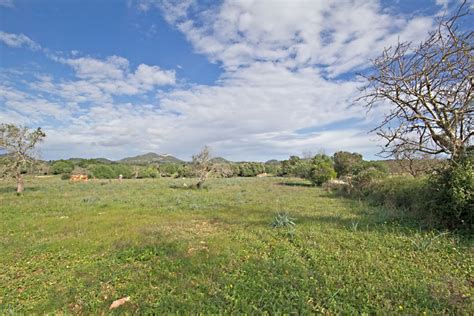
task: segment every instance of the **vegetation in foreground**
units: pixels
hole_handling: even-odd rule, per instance
[[[117,181],[95,180],[88,183],[70,184],[55,177],[29,178],[25,196],[15,196],[14,182],[0,181],[0,313],[17,312],[53,312],[98,313],[106,311],[114,300],[129,296],[131,300],[114,311],[121,312],[244,312],[251,313],[268,312],[391,313],[400,312],[408,314],[433,313],[469,314],[474,311],[472,298],[473,274],[473,246],[471,237],[436,231],[421,231],[409,221],[394,220],[399,214],[387,209],[370,207],[363,202],[341,198],[301,180],[282,178],[247,178],[209,179],[206,183],[210,190],[189,190],[184,185],[187,180],[166,178]]]

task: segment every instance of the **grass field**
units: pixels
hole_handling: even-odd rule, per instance
[[[108,311],[109,305],[118,298],[129,296],[131,301],[118,308],[115,312],[151,312],[258,313],[262,312],[385,313],[427,314],[438,313],[470,314],[474,312],[472,296],[474,283],[472,239],[452,234],[418,230],[416,226],[394,221],[388,212],[370,207],[362,202],[340,198],[297,179],[269,178],[239,178],[210,180],[206,189],[200,191],[183,188],[183,179],[166,179],[128,180],[123,183],[101,181],[73,184],[55,177],[28,179],[24,196],[16,197],[12,182],[0,181],[0,313],[17,312],[99,313]],[[279,212],[285,212],[295,219],[296,229],[271,228],[272,219]]]

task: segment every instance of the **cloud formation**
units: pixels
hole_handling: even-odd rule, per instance
[[[2,42],[7,45],[11,47],[17,48],[24,47],[33,50],[40,50],[41,46],[35,42],[25,35],[23,34],[16,34],[0,31],[0,42]]]
[[[131,68],[129,60],[119,56],[95,58],[89,56],[51,57],[74,72],[72,78],[64,78],[48,74],[38,75],[35,80],[29,80],[27,92],[7,83],[0,92],[4,105],[0,110],[0,120],[19,121],[26,124],[47,123],[49,132],[44,152],[49,151],[51,158],[82,155],[115,158],[150,151],[174,154],[186,159],[205,144],[210,145],[215,153],[236,160],[261,160],[286,157],[306,150],[317,151],[324,148],[329,154],[336,150],[360,151],[371,158],[378,150],[373,136],[367,134],[369,127],[380,118],[381,112],[366,113],[365,108],[354,104],[360,82],[353,72],[369,67],[370,59],[398,40],[421,41],[433,25],[433,18],[425,16],[406,16],[390,11],[375,0],[356,0],[335,2],[247,0],[224,1],[219,5],[208,7],[191,0],[179,2],[145,0],[135,4],[143,15],[158,9],[170,26],[182,32],[196,51],[222,67],[222,74],[214,85],[197,85],[178,79],[174,70],[163,69],[156,65],[138,64],[137,68]],[[25,43],[12,47],[32,47]]]
[[[0,0],[0,7],[12,8],[14,7],[14,3],[13,0]]]

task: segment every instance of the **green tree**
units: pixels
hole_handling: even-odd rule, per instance
[[[353,175],[359,171],[363,163],[363,159],[361,154],[357,153],[352,153],[344,151],[337,151],[333,156],[334,164],[334,168],[339,178],[343,176],[349,175]]]
[[[110,166],[114,172],[114,177],[117,178],[118,178],[121,173],[122,177],[128,179],[132,177],[133,172],[130,166],[129,165],[121,164],[114,164]]]
[[[337,174],[333,167],[333,163],[332,158],[328,156],[323,154],[317,154],[311,161],[311,168],[309,173],[308,178],[313,184],[319,186],[331,179],[335,178]]]
[[[159,177],[159,172],[157,167],[152,165],[150,165],[141,171],[141,176],[144,178],[155,178]]]
[[[304,178],[308,178],[311,170],[311,159],[302,159],[297,156],[290,156],[290,160],[285,160],[282,162],[281,169],[279,175],[284,176],[290,176]]]
[[[176,174],[178,171],[182,166],[181,164],[171,163],[163,163],[158,167],[161,176],[166,177],[170,177]]]
[[[89,167],[93,177],[101,179],[112,179],[116,177],[115,171],[113,170],[111,166],[102,164],[98,164],[96,165],[90,165]]]
[[[35,163],[35,159],[33,157],[35,148],[47,135],[39,128],[31,130],[26,127],[17,126],[12,124],[0,124],[0,151],[5,151],[9,156],[6,163],[4,173],[14,177],[17,183],[17,193],[20,194],[24,191],[24,180],[22,171],[30,167]]]
[[[59,160],[60,161],[55,161],[51,166],[51,172],[54,174],[69,174],[73,171],[74,167],[74,165],[73,163],[69,161]]]

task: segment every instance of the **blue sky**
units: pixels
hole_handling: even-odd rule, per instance
[[[458,1],[437,0],[409,1],[350,0],[329,2],[323,1],[260,0],[224,1],[164,0],[118,1],[36,1],[0,0],[0,121],[43,128],[48,136],[41,148],[42,159],[55,159],[73,157],[104,157],[114,159],[148,152],[169,153],[186,160],[207,143],[215,155],[237,160],[255,160],[280,159],[310,151],[332,153],[337,150],[357,151],[374,160],[380,141],[368,132],[381,118],[388,107],[381,107],[369,113],[360,105],[354,103],[361,81],[354,74],[369,67],[369,61],[398,40],[420,42],[433,27],[435,16],[457,5]]]

